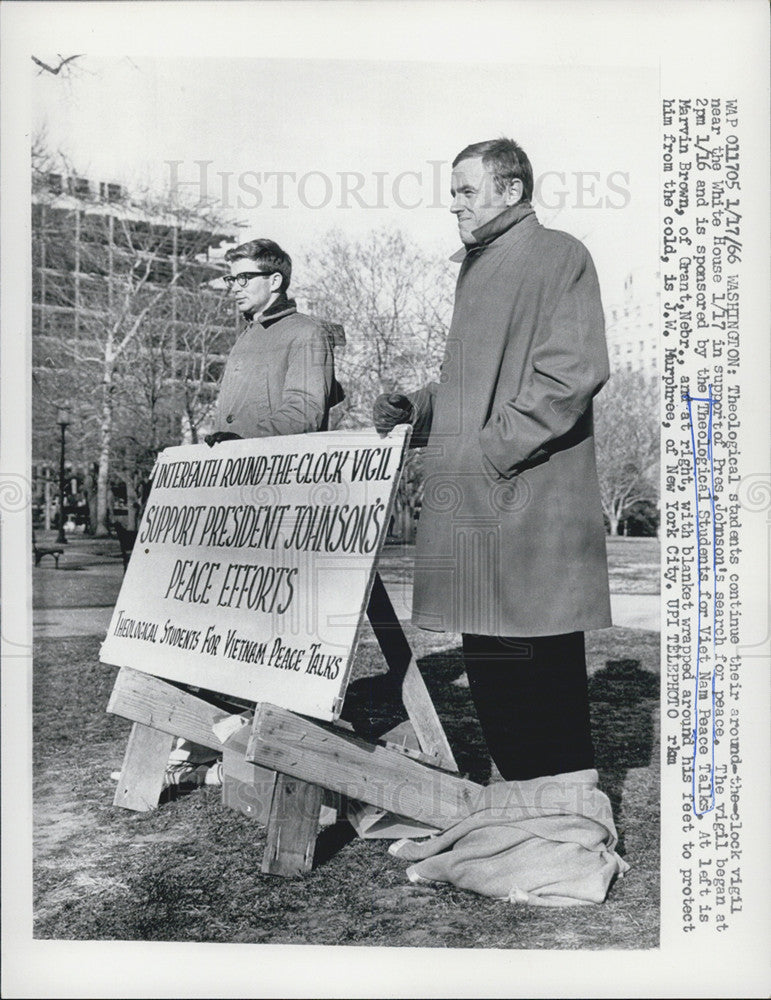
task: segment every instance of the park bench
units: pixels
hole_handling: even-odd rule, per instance
[[[58,564],[59,556],[63,554],[64,549],[60,547],[46,546],[37,546],[36,537],[33,530],[32,542],[34,561],[36,567],[40,562],[44,556],[49,555],[53,557],[55,561],[55,566],[58,570]]]
[[[137,536],[137,531],[127,529],[119,522],[115,522],[114,525],[120,546],[124,572],[128,564]]]

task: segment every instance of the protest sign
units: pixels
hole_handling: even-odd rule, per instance
[[[196,445],[168,448],[159,457],[137,539],[100,656],[100,660],[256,702],[264,701],[327,721],[339,716],[356,644],[357,629],[368,598],[376,560],[386,534],[410,430],[403,425],[382,439],[373,431],[351,431],[233,441],[215,446]]]

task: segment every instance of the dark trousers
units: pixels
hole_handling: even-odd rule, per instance
[[[507,638],[463,634],[463,649],[470,690],[491,756],[505,780],[521,780],[595,767],[590,726],[588,692],[583,631],[563,635],[529,638]]]

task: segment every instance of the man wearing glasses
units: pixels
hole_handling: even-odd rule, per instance
[[[290,256],[270,239],[256,239],[229,250],[225,254],[231,273],[223,278],[247,324],[230,352],[223,375],[212,433],[204,438],[210,446],[227,440],[297,434],[327,430],[330,409],[345,397],[335,378],[332,338],[320,322],[297,312],[296,303],[287,296],[292,266]],[[202,746],[180,738],[172,752],[166,772],[166,785],[222,784],[221,756]],[[225,698],[221,705],[246,705],[238,699]]]
[[[232,272],[223,279],[232,293],[238,308],[248,322],[229,355],[221,384],[213,431],[205,440],[211,445],[224,440],[294,434],[327,430],[330,408],[342,399],[342,393],[335,379],[331,338],[320,322],[297,312],[295,301],[287,296],[291,275],[291,257],[270,239],[256,239],[227,251],[225,258]]]

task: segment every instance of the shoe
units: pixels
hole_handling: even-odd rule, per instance
[[[204,784],[211,786],[222,786],[223,782],[223,762],[220,760],[208,768],[205,779]]]
[[[189,762],[171,763],[167,766],[164,778],[164,787],[175,785],[186,785],[199,786],[203,785],[216,786],[222,786],[222,760],[213,763],[195,764]]]

